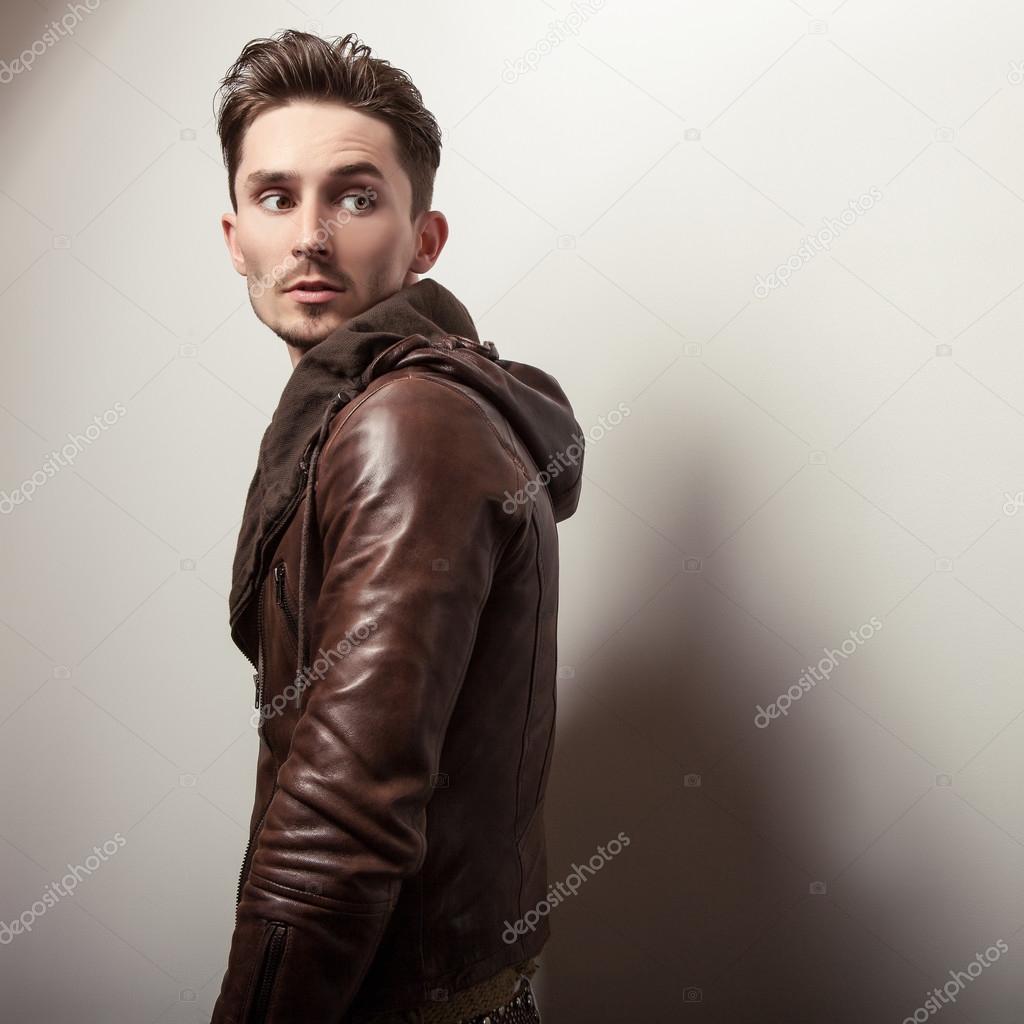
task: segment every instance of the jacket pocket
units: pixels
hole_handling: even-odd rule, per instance
[[[268,922],[267,933],[261,963],[252,986],[249,1010],[245,1017],[245,1024],[264,1024],[278,969],[283,956],[287,934],[287,925],[280,922]]]
[[[298,629],[297,616],[292,606],[287,587],[287,569],[285,561],[281,561],[274,566],[275,600],[285,620],[290,633],[293,645],[297,644]]]

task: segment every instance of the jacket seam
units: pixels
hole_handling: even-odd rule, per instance
[[[266,891],[292,893],[300,895],[307,901],[331,910],[361,916],[375,916],[394,908],[395,899],[367,902],[343,901],[296,888],[267,878],[250,867],[249,878],[254,879],[253,885]]]
[[[543,603],[543,554],[532,505],[531,506],[529,525],[537,543],[537,557],[535,563],[538,582],[538,590],[536,606],[534,613],[534,631],[530,681],[527,705],[523,722],[519,764],[517,768],[516,789],[516,806],[515,818],[517,822],[522,795],[522,774],[529,742],[529,728],[534,705],[536,686],[538,649],[541,629],[540,622],[541,610]],[[538,809],[539,803],[534,809],[526,826],[515,838],[515,846],[520,877],[517,904],[520,920],[523,918],[523,896],[525,888],[525,873],[521,845],[521,841],[528,833]]]
[[[534,515],[531,514],[531,526],[537,540],[538,553],[536,565],[538,585],[538,592],[534,639],[533,681],[537,679],[537,659],[539,655],[542,610],[545,594],[544,579],[545,579],[542,543]],[[540,789],[543,779],[544,763],[542,762],[540,778],[538,780],[538,788],[535,798],[534,816],[540,804]],[[524,832],[524,836],[534,821],[532,816]],[[531,695],[535,697],[535,687],[531,687]],[[544,752],[546,762],[547,745]],[[531,700],[531,711],[533,702]]]

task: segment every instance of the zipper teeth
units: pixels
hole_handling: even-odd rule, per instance
[[[285,938],[286,926],[275,923],[267,947],[262,970],[259,989],[251,1018],[252,1024],[260,1024],[264,1021],[270,993],[282,952]]]
[[[254,840],[258,835],[265,821],[270,805],[269,800],[267,806],[264,810],[248,842],[240,871],[237,891],[236,906],[240,903],[245,876],[248,868]],[[271,801],[276,790],[276,781],[271,794]]]
[[[288,598],[286,586],[286,565],[283,561],[275,567],[275,577],[277,602],[283,611],[292,631],[297,637],[298,627],[296,619]]]
[[[257,677],[255,708],[259,711],[262,703],[263,681],[264,670],[262,625],[263,615],[263,596],[266,580],[262,580],[258,594],[257,625],[258,652]]]

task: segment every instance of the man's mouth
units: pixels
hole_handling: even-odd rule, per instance
[[[306,303],[321,303],[329,301],[345,289],[318,277],[300,280],[286,289],[286,293],[299,302]]]

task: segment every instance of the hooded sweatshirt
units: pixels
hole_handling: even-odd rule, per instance
[[[537,478],[551,499],[556,523],[575,513],[581,491],[584,437],[566,396],[553,377],[533,366],[500,358],[492,341],[481,342],[467,309],[450,291],[433,279],[423,279],[390,295],[350,320],[302,356],[288,380],[260,445],[256,469],[247,496],[234,559],[229,607],[232,640],[256,667],[258,655],[256,601],[273,547],[306,489],[311,498],[319,451],[329,435],[331,418],[376,378],[391,371],[419,365],[471,387],[497,407],[529,451],[538,471]],[[303,655],[303,618],[300,597],[299,658]],[[307,551],[308,520],[304,525],[302,551]],[[313,501],[306,502],[307,519]]]

